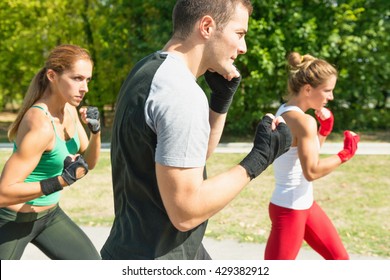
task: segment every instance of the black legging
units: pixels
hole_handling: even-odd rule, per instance
[[[42,217],[33,217],[33,213],[19,213],[2,208],[0,210],[0,260],[16,260],[21,258],[26,247],[30,242],[36,246],[51,259],[60,260],[97,260],[101,259],[99,254],[94,246],[86,234],[67,216],[59,206]]]

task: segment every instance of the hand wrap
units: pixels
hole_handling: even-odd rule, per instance
[[[355,154],[358,147],[357,146],[357,145],[360,140],[360,136],[356,134],[357,135],[352,135],[352,133],[351,132],[347,130],[348,131],[344,131],[344,149],[338,153],[338,155],[342,162],[343,163],[347,161],[352,158]]]
[[[334,122],[334,117],[331,111],[329,109],[330,117],[324,120],[319,117],[319,115],[315,114],[316,118],[319,122],[320,123],[319,134],[323,136],[328,136],[331,132],[333,128]]]
[[[96,107],[89,106],[88,108],[87,106],[86,116],[87,114],[87,124],[90,130],[93,134],[95,134],[99,132],[101,127],[100,126],[100,120],[98,108]]]
[[[250,152],[239,164],[245,168],[251,179],[255,178],[259,175],[278,157],[289,150],[292,142],[292,138],[289,127],[284,123],[279,123],[275,130],[272,130],[272,119],[268,116],[264,116],[262,120],[258,125],[255,136],[253,149]]]
[[[41,190],[44,195],[48,195],[58,191],[62,190],[63,188],[58,179],[58,176],[56,176],[54,177],[40,181]]]
[[[206,71],[204,76],[207,83],[212,91],[210,98],[210,107],[213,111],[218,113],[223,114],[227,112],[232,102],[235,93],[239,85],[241,80],[241,76],[234,78],[230,81],[226,79],[221,75],[215,72]]]
[[[61,175],[65,182],[69,185],[73,184],[74,182],[83,177],[88,173],[88,165],[85,161],[83,157],[80,155],[76,157],[74,161],[71,160],[73,159],[69,156],[66,157],[64,161],[64,167],[62,175]]]

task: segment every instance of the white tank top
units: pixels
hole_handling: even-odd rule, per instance
[[[275,187],[271,199],[271,203],[283,207],[292,209],[301,210],[310,208],[313,202],[313,187],[311,182],[307,181],[303,174],[301,164],[298,155],[297,147],[291,147],[288,152],[285,153],[274,161],[273,165],[275,180]],[[296,111],[305,114],[298,106],[286,106],[284,104],[277,110],[276,116],[279,116],[288,111]]]

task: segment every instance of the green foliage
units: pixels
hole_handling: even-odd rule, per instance
[[[90,12],[95,12],[95,17],[90,18],[94,30],[93,34],[95,39],[93,48],[96,51],[94,80],[97,82],[92,83],[92,94],[87,97],[87,102],[101,106],[105,105],[114,105],[117,95],[124,80],[131,69],[138,60],[149,53],[162,48],[165,43],[169,38],[171,28],[171,24],[169,19],[174,2],[169,5],[164,1],[149,1],[139,0],[125,1],[109,0],[107,1],[100,1],[99,7]]]
[[[68,1],[56,0],[48,1],[32,0],[28,1],[20,0],[7,0],[0,3],[0,50],[0,88],[1,96],[0,105],[4,108],[7,104],[20,102],[31,80],[37,71],[43,66],[44,60],[49,50],[56,45],[62,43],[75,43],[84,45],[82,27],[83,21],[78,17],[81,0],[73,1]]]
[[[286,92],[286,57],[290,51],[297,51],[302,54],[309,53],[318,57],[323,58],[336,65],[340,72],[340,77],[335,92],[335,101],[330,104],[331,108],[339,118],[335,126],[335,130],[352,129],[389,129],[388,115],[384,114],[390,94],[389,83],[389,49],[387,35],[389,31],[389,5],[382,1],[318,1],[253,1],[254,11],[250,23],[250,29],[247,37],[248,53],[240,58],[239,68],[243,70],[243,88],[229,113],[227,129],[237,133],[243,133],[253,130],[253,126],[260,115],[269,111],[274,113],[276,108],[281,103]]]
[[[226,133],[243,136],[252,133],[257,122],[267,112],[274,112],[281,103],[286,92],[286,55],[293,50],[302,54],[309,53],[333,63],[339,70],[339,78],[335,91],[335,100],[329,105],[337,117],[335,130],[390,129],[388,112],[390,95],[389,74],[389,22],[390,10],[387,0],[279,0],[266,1],[253,0],[254,10],[249,25],[249,31],[246,37],[248,53],[238,57],[237,66],[242,73],[243,79],[227,118]],[[48,52],[59,43],[73,43],[88,48],[95,62],[94,75],[85,104],[92,104],[103,109],[103,121],[108,125],[109,111],[113,108],[122,83],[135,63],[144,56],[163,47],[171,35],[171,12],[175,1],[137,0],[29,0],[2,0],[0,6],[0,108],[12,107],[17,108],[33,76],[42,66]],[[200,79],[202,87],[208,91],[204,81]]]

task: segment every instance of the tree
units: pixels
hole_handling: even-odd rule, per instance
[[[0,38],[1,42],[0,49],[0,68],[1,78],[0,89],[1,93],[0,106],[4,107],[8,104],[20,103],[23,98],[29,84],[36,72],[41,68],[49,51],[55,46],[62,43],[76,43],[84,45],[83,34],[81,31],[83,27],[83,23],[76,15],[78,6],[76,2],[82,0],[68,1],[56,0],[48,1],[32,0],[28,1],[20,0],[3,0],[0,4]]]
[[[283,97],[286,92],[286,55],[292,51],[297,51],[302,54],[309,53],[317,57],[323,58],[336,65],[340,73],[340,77],[336,89],[336,100],[330,104],[335,113],[337,118],[335,129],[344,129],[347,122],[350,129],[383,128],[389,127],[390,116],[384,112],[389,93],[389,50],[387,37],[389,33],[389,5],[383,0],[362,1],[358,0],[340,1],[321,0],[311,1],[296,1],[278,0],[276,1],[253,1],[254,7],[254,13],[251,18],[247,37],[248,53],[239,59],[239,67],[243,72],[242,89],[235,98],[232,109],[229,113],[227,129],[232,133],[244,134],[248,131],[253,131],[254,125],[264,113],[275,110],[283,101]],[[370,108],[379,106],[381,111],[375,111]]]
[[[386,113],[389,106],[389,26],[390,8],[386,0],[253,0],[254,11],[249,24],[249,31],[246,37],[248,53],[238,57],[237,66],[241,72],[243,79],[228,116],[225,132],[237,135],[251,134],[258,120],[267,112],[274,112],[281,103],[286,92],[286,55],[293,50],[302,54],[309,53],[333,63],[339,69],[339,78],[335,92],[336,98],[330,105],[336,117],[335,130],[344,129],[347,122],[350,129],[390,129],[390,114]],[[89,49],[94,61],[93,78],[84,104],[98,106],[105,117],[114,107],[119,90],[128,73],[138,60],[148,54],[162,48],[171,35],[171,12],[176,1],[138,0],[2,0],[0,4],[0,109],[12,103],[16,110],[32,77],[41,67],[49,51],[55,46],[62,43],[77,44]],[[200,79],[201,86],[209,93],[207,85]]]

